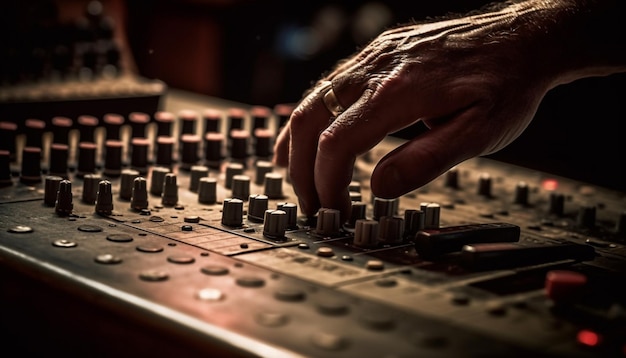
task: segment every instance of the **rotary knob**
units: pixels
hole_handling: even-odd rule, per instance
[[[255,178],[254,183],[257,185],[263,185],[265,181],[265,175],[268,173],[272,172],[274,168],[274,165],[269,161],[260,160],[255,163]]]
[[[190,191],[194,192],[198,191],[200,179],[209,175],[209,168],[205,166],[197,165],[191,167],[190,179],[189,188]]]
[[[21,166],[20,181],[25,184],[35,184],[41,182],[41,160],[42,152],[41,148],[33,147],[24,147],[22,151],[22,161]]]
[[[366,217],[366,211],[367,207],[365,203],[363,202],[357,201],[353,201],[351,205],[351,212],[350,217],[347,223],[346,222],[346,226],[353,228],[354,228],[357,220],[365,219]]]
[[[46,176],[45,180],[44,193],[44,203],[48,206],[55,206],[56,202],[59,185],[63,178],[59,176],[49,175],[51,176]]]
[[[414,236],[417,232],[424,229],[425,225],[425,212],[421,210],[415,210],[411,209],[409,210],[405,210],[404,220],[405,222],[405,231],[404,235],[406,238],[410,238]]]
[[[285,212],[287,217],[287,229],[290,230],[297,229],[297,205],[294,203],[284,202],[282,203],[278,203],[277,205],[277,209]]]
[[[126,169],[122,171],[121,175],[119,193],[119,197],[124,200],[131,200],[132,194],[133,182],[135,178],[139,177],[140,173],[138,171],[131,169]]]
[[[515,191],[514,203],[517,204],[525,206],[528,205],[529,189],[529,187],[527,183],[523,181],[521,181],[516,184]]]
[[[217,182],[216,178],[208,177],[204,177],[199,180],[198,197],[198,202],[205,204],[215,204],[217,199]]]
[[[122,169],[123,142],[119,140],[110,139],[105,142],[105,154],[104,175],[108,177],[116,177],[120,176]]]
[[[586,204],[580,206],[577,216],[577,226],[581,228],[590,229],[594,228],[596,223],[596,207],[590,204]]]
[[[379,242],[385,244],[394,244],[402,242],[404,231],[404,219],[396,217],[384,216],[379,219]]]
[[[440,212],[441,208],[439,204],[435,203],[423,203],[421,206],[421,210],[424,211],[424,228],[427,229],[439,228],[440,222]]]
[[[232,180],[232,190],[231,197],[236,198],[243,200],[247,200],[250,194],[250,178],[246,175],[241,174],[239,175],[235,175]]]
[[[98,187],[99,183],[102,179],[100,175],[96,174],[86,174],[83,179],[83,186],[82,201],[87,204],[94,204],[97,199]]]
[[[385,199],[376,197],[374,198],[373,217],[375,221],[382,217],[387,216],[394,216],[396,213],[398,205],[398,199]]]
[[[223,206],[221,223],[226,226],[233,227],[238,227],[242,226],[243,218],[243,201],[239,199],[233,198],[226,198],[223,202]]]
[[[340,211],[336,209],[326,208],[322,208],[318,210],[318,215],[315,233],[321,236],[337,236],[340,232]]]
[[[478,194],[487,198],[490,198],[492,195],[491,189],[492,187],[492,180],[491,176],[487,173],[482,173],[479,178],[478,187]]]
[[[175,173],[169,173],[165,175],[163,186],[162,195],[161,193],[162,204],[166,206],[175,206],[178,202],[178,190],[177,177]]]
[[[549,198],[549,213],[554,215],[561,216],[564,214],[564,209],[565,197],[563,194],[555,192],[551,192]]]
[[[379,231],[379,222],[374,220],[358,219],[355,224],[354,245],[360,247],[367,248],[371,248],[376,246],[378,241]]]
[[[266,214],[265,213],[268,209],[268,198],[266,195],[258,194],[254,194],[249,196],[248,214],[248,219],[252,221],[261,222],[263,221]]]
[[[446,172],[444,186],[448,188],[455,189],[459,189],[459,172],[458,168],[452,168]]]
[[[283,181],[283,177],[280,173],[271,172],[265,174],[264,189],[264,194],[268,196],[271,199],[278,199],[283,198],[283,190],[282,185]]]
[[[101,180],[98,185],[98,190],[95,208],[95,212],[100,215],[104,215],[104,216],[112,214],[113,209],[113,205],[112,190],[111,182],[107,180]]]
[[[131,201],[130,205],[132,209],[139,211],[148,207],[148,203],[147,182],[144,177],[138,177],[134,179],[133,184]]]
[[[59,182],[59,184],[55,208],[56,213],[61,216],[66,216],[72,213],[73,207],[73,199],[71,182],[68,180],[63,180]]]
[[[284,237],[287,225],[287,215],[284,211],[280,210],[266,210],[265,213],[263,235],[266,237],[273,239],[283,239]]]
[[[165,177],[170,172],[170,168],[158,166],[153,168],[151,174],[151,178],[150,193],[154,195],[160,196],[162,195]]]

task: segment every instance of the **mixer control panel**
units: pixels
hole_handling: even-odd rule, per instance
[[[396,199],[376,198],[369,189],[369,177],[377,160],[403,141],[391,136],[357,160],[350,189],[353,201],[350,218],[343,223],[337,210],[322,207],[315,217],[303,217],[285,169],[271,163],[272,144],[289,115],[290,105],[267,107],[224,105],[207,100],[190,104],[172,94],[163,111],[152,113],[134,112],[127,116],[111,113],[98,119],[85,114],[76,120],[55,116],[47,127],[34,120],[16,129],[8,124],[1,128],[4,147],[0,151],[0,268],[17,283],[2,292],[18,291],[21,278],[40,282],[39,300],[46,300],[46,289],[60,290],[89,304],[93,312],[111,312],[162,331],[178,332],[179,346],[191,345],[206,353],[221,349],[238,356],[428,357],[543,356],[570,357],[626,356],[626,297],[620,285],[626,277],[626,194],[481,157],[464,162],[422,188]],[[99,343],[111,349],[120,342]]]

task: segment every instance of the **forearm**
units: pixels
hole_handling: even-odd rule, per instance
[[[626,21],[626,1],[620,0],[531,0],[516,4],[513,8],[517,12],[530,11],[518,19],[525,24],[519,24],[522,31],[527,31],[529,38],[529,51],[534,56],[539,71],[551,71],[551,87],[585,77],[603,76],[626,71]],[[523,32],[519,36],[525,36]]]

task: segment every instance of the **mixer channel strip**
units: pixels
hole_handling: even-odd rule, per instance
[[[35,281],[42,296],[49,289],[63,291],[97,311],[123,317],[131,324],[170,333],[176,343],[206,353],[224,351],[234,356],[335,356],[339,357],[392,356],[548,356],[567,357],[623,356],[626,349],[626,298],[616,285],[626,274],[626,198],[625,194],[482,158],[466,161],[421,189],[395,199],[374,198],[369,189],[369,176],[377,160],[402,141],[390,137],[358,160],[350,190],[353,201],[352,216],[343,224],[336,209],[322,208],[315,217],[303,217],[285,170],[271,164],[272,143],[288,117],[288,111],[251,106],[233,107],[210,106],[208,99],[202,111],[188,108],[174,112],[143,113],[98,119],[89,130],[58,127],[2,128],[4,137],[15,136],[10,148],[0,149],[0,260],[3,276],[18,278],[5,281],[4,301],[20,302],[20,282]],[[2,329],[15,331],[20,325],[8,319]],[[130,352],[125,348],[100,343],[112,352]]]

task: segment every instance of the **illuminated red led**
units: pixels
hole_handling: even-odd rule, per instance
[[[558,181],[554,179],[545,179],[542,183],[542,188],[547,191],[555,191],[558,187]]]
[[[601,336],[597,333],[590,330],[584,329],[580,331],[579,331],[577,335],[577,341],[582,345],[589,347],[595,347],[601,343]]]

